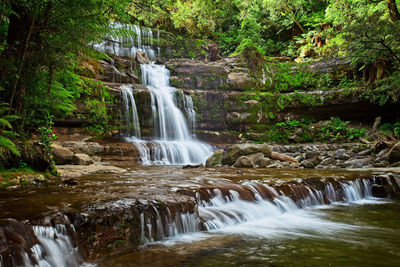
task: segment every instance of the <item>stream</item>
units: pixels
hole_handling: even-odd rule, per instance
[[[98,266],[268,266],[397,266],[400,259],[400,234],[399,230],[400,214],[400,202],[392,202],[377,201],[377,202],[346,205],[335,205],[300,211],[292,214],[284,214],[276,218],[265,219],[204,234],[184,236],[177,239],[150,245],[138,250],[124,253],[105,260]]]
[[[400,233],[398,229],[400,218],[400,202],[372,197],[370,189],[375,181],[365,177],[371,177],[373,173],[365,171],[323,170],[248,169],[239,174],[233,168],[203,169],[183,169],[177,166],[143,166],[131,169],[125,174],[100,174],[81,177],[77,186],[61,186],[54,183],[38,187],[28,186],[13,190],[0,191],[1,226],[10,227],[18,221],[32,225],[34,233],[39,242],[28,250],[38,262],[25,256],[22,266],[149,266],[334,266],[396,266],[400,259]],[[129,214],[134,219],[126,230],[138,229],[129,236],[140,241],[138,246],[128,242],[99,244],[97,248],[83,240],[74,238],[76,229],[78,236],[100,236],[121,224],[119,214]],[[325,189],[317,190],[309,177],[323,177]],[[82,256],[78,247],[91,246],[93,251],[89,258]],[[79,219],[84,214],[93,219],[87,227]],[[184,196],[192,192],[196,197],[197,206],[191,206],[192,198]],[[300,194],[289,195],[287,188]],[[13,266],[4,261],[0,266]],[[267,191],[271,193],[272,199],[266,196]],[[143,210],[136,214],[132,209]],[[93,232],[93,225],[100,230]],[[21,229],[15,225],[13,229]]]

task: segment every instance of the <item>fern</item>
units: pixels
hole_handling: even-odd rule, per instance
[[[8,110],[5,103],[0,103],[0,108],[1,106],[0,113],[0,145],[0,158],[4,158],[5,152],[9,151],[15,155],[20,156],[20,152],[18,150],[16,146],[8,137],[15,137],[19,135],[11,130],[12,128],[11,122],[17,119],[18,117],[19,116],[11,115],[5,115],[1,116],[3,114]],[[4,130],[7,128],[9,130]]]

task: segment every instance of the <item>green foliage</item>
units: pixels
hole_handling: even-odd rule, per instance
[[[271,127],[267,132],[267,141],[271,142],[286,143],[290,142],[288,138],[296,133],[299,137],[301,142],[308,142],[312,140],[312,139],[308,130],[307,127],[309,125],[314,121],[308,118],[302,118],[299,120],[288,120],[283,122],[279,122],[271,126]]]
[[[10,152],[17,156],[21,155],[16,146],[12,140],[9,138],[14,138],[18,136],[17,132],[12,131],[12,122],[19,118],[18,116],[12,115],[5,115],[8,110],[8,105],[5,103],[0,103],[0,158],[4,158],[5,153]]]
[[[49,154],[51,150],[51,146],[57,138],[57,135],[54,134],[52,130],[53,122],[51,117],[49,115],[47,118],[47,125],[45,126],[39,127],[40,137],[40,143],[43,147],[44,151],[48,152]]]
[[[338,117],[331,117],[331,119],[326,123],[324,127],[322,127],[322,137],[328,139],[335,141],[352,141],[357,139],[360,137],[364,137],[366,133],[366,129],[361,129],[349,128],[347,125],[351,122],[347,121],[343,121]]]
[[[393,73],[386,79],[377,80],[375,85],[370,86],[366,88],[361,92],[361,96],[376,104],[383,105],[393,103],[398,103],[400,99],[400,70]]]
[[[322,74],[314,72],[309,71],[306,66],[300,66],[294,63],[269,63],[265,65],[265,74],[266,78],[265,81],[265,86],[266,90],[280,92],[287,92],[299,90],[305,91],[322,90],[333,88],[336,84],[333,80],[330,74]]]
[[[393,136],[397,138],[400,138],[400,121],[393,123],[385,123],[380,126],[380,131],[381,131],[388,134]]]

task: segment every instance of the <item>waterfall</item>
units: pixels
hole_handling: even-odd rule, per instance
[[[121,92],[123,105],[124,109],[124,115],[123,113],[125,123],[133,136],[138,137],[136,138],[141,138],[141,135],[139,122],[136,105],[132,89],[132,85],[122,85],[120,88]]]
[[[116,22],[110,22],[111,33],[107,34],[104,42],[98,44],[94,44],[94,49],[107,53],[111,53],[121,57],[131,57],[135,58],[138,51],[145,52],[150,60],[156,60],[156,54],[155,50],[157,50],[157,56],[160,57],[161,55],[161,48],[158,46],[154,46],[153,32],[150,28],[140,27],[137,25],[131,25],[123,24]],[[158,30],[157,35],[157,40],[156,44],[159,45],[160,34]]]
[[[37,261],[39,266],[61,266],[78,266],[82,263],[82,259],[76,249],[72,244],[67,232],[65,225],[57,225],[56,227],[34,226],[33,228],[34,232],[40,243],[35,245],[31,248],[33,256]]]
[[[123,85],[120,87],[123,106],[123,116],[124,122],[128,129],[130,136],[125,139],[133,143],[137,146],[141,159],[142,165],[177,165],[198,164],[203,163],[212,152],[211,146],[195,139],[193,131],[195,127],[195,112],[192,99],[190,96],[184,94],[182,110],[177,107],[173,97],[177,89],[169,86],[169,72],[164,65],[158,65],[153,62],[149,64],[141,64],[142,84],[146,85],[151,97],[151,104],[153,128],[154,130],[150,140],[143,140],[141,136],[139,120],[132,85]],[[161,55],[161,48],[154,46],[154,35],[152,30],[148,28],[143,28],[136,25],[126,25],[118,23],[111,23],[111,28],[117,31],[113,34],[109,34],[106,41],[100,44],[96,44],[95,48],[101,51],[114,54],[124,57],[136,57],[136,52],[141,51],[146,53],[149,59],[153,61]],[[155,43],[159,44],[160,33],[158,30],[156,34],[157,42]]]
[[[194,195],[199,206],[199,214],[200,220],[204,222],[206,230],[210,231],[245,223],[260,220],[264,218],[272,218],[281,216],[288,213],[291,214],[295,213],[301,208],[310,208],[318,206],[339,203],[362,203],[365,201],[374,201],[371,192],[371,184],[369,180],[365,179],[358,179],[354,181],[339,182],[340,190],[334,190],[332,184],[328,183],[323,190],[319,190],[305,186],[301,186],[302,190],[301,196],[297,199],[296,195],[286,195],[282,192],[278,193],[274,188],[259,182],[245,182],[242,188],[238,189],[244,191],[230,190],[222,190],[217,188],[197,191]],[[241,198],[244,194],[255,200],[251,201]],[[248,193],[249,189],[253,193],[249,196]],[[291,187],[292,193],[295,188]]]
[[[83,259],[79,252],[77,247],[73,243],[71,236],[75,231],[72,225],[67,226],[62,224],[58,224],[54,226],[39,226],[41,225],[32,226],[24,224],[12,219],[5,219],[0,226],[0,231],[6,239],[1,240],[2,246],[0,250],[0,266],[14,266],[43,267],[58,266],[62,267],[73,266],[82,266]],[[90,266],[86,264],[84,266]]]

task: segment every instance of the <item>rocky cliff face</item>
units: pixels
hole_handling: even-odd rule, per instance
[[[297,89],[288,84],[287,89],[278,91],[265,87],[266,81],[277,78],[267,76],[275,73],[263,73],[255,80],[244,60],[239,57],[228,57],[214,62],[207,62],[190,59],[172,59],[165,64],[171,73],[170,85],[179,89],[175,97],[177,102],[184,95],[191,95],[196,113],[196,132],[199,138],[218,141],[218,139],[233,141],[238,138],[240,133],[246,133],[250,139],[259,140],[269,126],[280,121],[299,119],[304,117],[311,118],[316,121],[327,120],[334,116],[339,117],[344,120],[372,123],[377,116],[382,116],[394,119],[400,116],[400,111],[396,104],[380,106],[372,103],[368,100],[360,97],[363,88],[345,89],[336,88],[320,90]],[[152,132],[152,122],[151,97],[148,89],[140,84],[140,64],[139,59],[114,57],[109,61],[104,60],[86,67],[85,73],[89,73],[91,77],[106,82],[115,96],[120,96],[119,87],[122,83],[133,84],[135,101],[137,106],[140,124],[143,136],[150,136]],[[289,72],[295,72],[299,70],[308,73],[323,75],[331,75],[332,79],[354,75],[355,71],[346,60],[329,60],[325,62],[290,67]],[[117,114],[115,106],[112,113]],[[272,70],[278,65],[271,65]],[[183,105],[179,106],[185,113]]]

